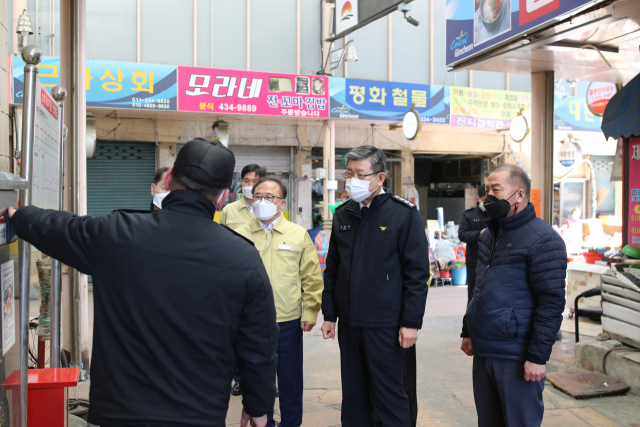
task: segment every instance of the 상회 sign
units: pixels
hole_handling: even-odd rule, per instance
[[[93,60],[86,60],[86,99],[87,107],[177,111],[177,67],[169,65]],[[38,67],[38,78],[46,89],[60,84],[60,60],[56,57],[44,57]],[[19,55],[13,55],[13,76],[12,83],[13,103],[22,104],[24,81],[24,63]]]

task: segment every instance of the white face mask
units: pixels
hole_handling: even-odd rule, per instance
[[[371,182],[370,181],[362,180],[355,178],[350,178],[346,180],[345,188],[351,199],[357,202],[361,202],[365,200],[373,194],[380,186],[376,187],[373,191],[369,191],[368,189]],[[375,180],[379,174],[374,178]]]
[[[216,210],[219,211],[223,208],[220,205],[221,199],[223,201],[224,201],[223,196],[225,196],[226,190],[223,190],[218,199],[215,205]],[[220,206],[220,209],[219,207]]]
[[[277,207],[281,202],[276,205],[263,199],[264,200],[254,202],[253,207],[253,211],[256,216],[259,220],[265,221],[270,219],[274,217],[278,212]]]
[[[251,186],[243,186],[242,189],[244,197],[252,200],[253,198],[252,189],[254,188]]]
[[[170,192],[165,192],[167,193],[156,193],[153,197],[153,204],[160,209],[162,209],[162,201],[166,196],[170,194]]]

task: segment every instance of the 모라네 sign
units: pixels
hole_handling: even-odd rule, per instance
[[[328,78],[321,76],[309,76],[274,73],[189,67],[180,66],[179,71],[179,111],[286,116],[294,117],[325,118],[329,117],[328,93]]]

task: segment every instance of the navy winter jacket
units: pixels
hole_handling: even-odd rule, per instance
[[[478,246],[478,263],[476,269],[476,285],[473,297],[469,303],[463,324],[462,337],[471,337],[474,354],[483,357],[520,360],[543,364],[549,359],[562,319],[565,302],[565,282],[567,263],[567,255],[564,242],[552,227],[536,216],[534,206],[530,203],[525,209],[512,217],[486,222],[488,230],[480,235]]]

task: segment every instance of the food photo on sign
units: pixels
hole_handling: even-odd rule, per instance
[[[474,31],[474,41],[475,45],[479,45],[511,30],[511,9],[509,0],[475,0]]]

